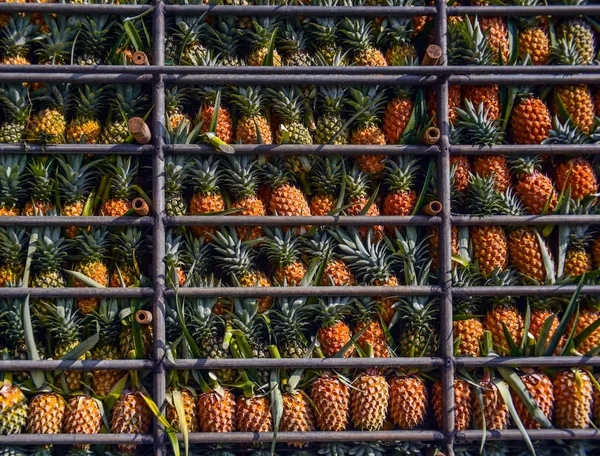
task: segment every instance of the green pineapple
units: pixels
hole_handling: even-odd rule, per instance
[[[102,130],[98,143],[103,144],[125,144],[130,137],[130,134],[127,123],[130,118],[144,115],[148,107],[148,97],[142,85],[122,85],[120,84],[115,86],[115,93],[111,94],[112,102],[108,122]]]
[[[579,54],[581,59],[581,64],[585,65],[592,64],[596,55],[595,48],[595,40],[594,31],[590,23],[583,18],[572,18],[562,22],[558,29],[558,38],[563,38],[574,43],[575,48]],[[581,4],[583,0],[573,0],[577,3]]]
[[[237,17],[231,16],[219,16],[212,19],[216,22],[212,26],[207,28],[208,35],[207,38],[208,43],[212,50],[217,53],[220,63],[225,66],[242,66],[243,62],[239,56],[240,40],[242,36],[239,32],[236,22]]]
[[[65,65],[73,63],[73,44],[82,26],[81,17],[72,15],[60,15],[55,18],[51,15],[45,13],[44,20],[48,28],[48,32],[44,33],[43,37],[40,41],[40,47],[36,52],[39,64]]]
[[[386,48],[385,57],[389,66],[409,66],[418,65],[418,61],[417,52],[411,38],[413,32],[412,25],[412,19],[409,17],[386,17],[381,26],[382,32],[377,36],[377,41]],[[413,0],[395,0],[393,6],[409,6]]]
[[[77,65],[100,65],[104,64],[107,54],[107,48],[110,47],[110,41],[112,37],[112,30],[118,22],[111,15],[94,15],[85,17],[82,21],[82,28],[78,40]]]
[[[39,27],[31,23],[31,15],[13,15],[1,30],[0,45],[0,51],[3,56],[0,62],[0,64],[13,65],[25,65],[30,64],[28,57],[31,45],[34,41],[38,41],[42,38],[38,33]]]
[[[44,145],[50,143],[56,143],[60,144],[65,142],[66,130],[67,125],[66,114],[69,110],[72,101],[71,84],[55,84],[53,85],[46,85],[38,91],[34,92],[34,104],[36,104],[41,108],[30,119],[27,128],[27,139],[32,142]]]
[[[166,179],[165,189],[166,199],[165,206],[166,214],[170,216],[185,216],[187,213],[188,205],[186,200],[183,196],[183,191],[189,175],[190,163],[185,155],[168,155],[166,159],[166,169],[165,167]]]
[[[147,239],[143,232],[137,227],[128,227],[122,230],[112,233],[110,240],[112,254],[111,258],[115,259],[115,266],[110,277],[110,287],[126,287],[139,286],[143,278],[139,268],[139,264],[147,249]]]
[[[31,200],[27,202],[23,210],[23,215],[33,216],[36,215],[49,215],[55,208],[53,201],[55,197],[55,187],[56,181],[54,178],[54,160],[47,157],[36,157],[31,160],[27,169],[28,173],[28,178],[30,186],[29,193]]]
[[[374,46],[373,41],[373,23],[361,17],[345,18],[341,24],[341,32],[345,37],[344,42],[354,53],[352,63],[358,66],[387,66],[387,62],[381,51]]]
[[[272,57],[272,63],[268,61],[270,52],[269,45],[273,37],[277,32],[279,24],[279,18],[262,16],[257,16],[252,19],[252,30],[249,30],[251,49],[250,55],[248,59],[248,65],[253,66],[262,66],[266,63],[270,63],[270,66],[282,66],[282,59],[277,49],[273,48]],[[269,5],[273,4],[273,0],[256,0],[259,5]]]
[[[27,159],[27,155],[0,154],[0,216],[15,216],[20,214],[20,210],[18,206],[20,201],[25,197],[26,193],[22,185],[22,181],[25,170]]]
[[[310,66],[314,64],[314,61],[307,49],[307,38],[300,22],[300,18],[294,17],[287,20],[283,29],[280,33],[279,44],[279,48],[283,55],[283,64],[289,66]]]
[[[292,144],[312,144],[312,138],[309,130],[304,123],[302,118],[304,113],[302,95],[299,89],[293,85],[289,87],[283,87],[277,90],[271,89],[266,90],[269,96],[273,109],[280,118],[281,123],[276,135],[276,140],[277,144],[281,144],[285,143]]]
[[[33,265],[34,275],[31,285],[38,288],[64,288],[66,284],[62,271],[67,254],[68,242],[61,235],[61,227],[46,227],[39,230],[35,253],[33,257]]]
[[[344,145],[349,143],[349,132],[342,115],[345,105],[345,88],[337,86],[321,86],[319,89],[319,111],[323,114],[317,119],[316,128],[314,134],[315,144],[325,144]]]
[[[31,107],[28,86],[21,84],[13,84],[9,85],[4,85],[0,86],[0,102],[2,106],[4,114],[4,121],[0,127],[0,142],[16,144],[22,141],[29,116],[29,112]]]
[[[206,24],[203,17],[197,16],[176,16],[176,26],[171,30],[178,48],[177,55],[175,62],[176,65],[197,65],[200,60],[206,57],[207,51],[206,47],[202,43],[202,38]]]
[[[10,359],[17,360],[27,360],[28,356],[23,319],[24,298],[16,298],[14,299],[4,299],[0,300],[0,328],[2,331],[2,344],[8,351]],[[32,316],[31,323],[35,333],[37,334],[39,323],[38,319]],[[43,357],[44,350],[40,341],[36,341],[39,353]],[[30,375],[24,371],[23,375],[26,378]],[[23,376],[20,373],[19,377]]]
[[[20,228],[6,227],[8,228],[0,228],[0,257],[2,264],[0,267],[0,287],[15,286],[19,286],[21,281],[24,270],[24,265],[26,261],[26,256],[28,240],[28,234],[24,229]]]

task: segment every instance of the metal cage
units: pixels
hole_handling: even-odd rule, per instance
[[[454,369],[490,366],[600,366],[600,357],[492,358],[457,358],[453,357],[452,320],[453,296],[478,295],[567,295],[575,291],[573,286],[535,286],[455,288],[451,286],[451,226],[456,225],[500,224],[505,225],[533,225],[579,223],[600,224],[600,216],[505,216],[487,217],[455,216],[450,213],[450,156],[456,154],[600,154],[600,145],[570,146],[533,146],[501,145],[483,149],[473,146],[449,145],[448,84],[523,84],[600,83],[600,70],[597,66],[465,67],[447,65],[447,21],[450,16],[465,15],[600,15],[600,5],[520,7],[450,7],[445,0],[435,0],[434,6],[420,7],[210,6],[177,6],[155,0],[151,5],[95,5],[44,3],[0,3],[0,13],[26,12],[75,14],[98,13],[132,15],[153,10],[153,47],[152,66],[123,66],[109,65],[101,67],[41,65],[18,66],[0,65],[0,82],[144,83],[153,86],[153,145],[50,145],[43,150],[38,146],[1,145],[0,153],[132,154],[152,156],[153,215],[146,217],[9,217],[0,224],[28,226],[63,225],[151,226],[153,239],[153,287],[134,289],[56,289],[1,288],[0,297],[34,296],[39,297],[91,296],[100,297],[153,297],[153,360],[85,361],[0,361],[0,370],[109,369],[153,369],[153,400],[164,408],[167,371],[173,369],[211,369],[241,367],[312,367],[316,368],[390,366],[432,367],[440,369],[444,394],[444,422],[441,429],[408,431],[279,433],[277,437],[280,442],[407,441],[439,442],[446,456],[454,455],[454,443],[482,440],[482,431],[454,431]],[[372,153],[429,155],[436,157],[442,213],[438,216],[378,217],[377,225],[438,225],[440,236],[440,281],[437,286],[415,287],[311,287],[299,289],[266,288],[228,288],[228,296],[329,295],[368,296],[376,291],[379,296],[437,295],[441,297],[439,356],[434,358],[338,359],[166,360],[165,299],[175,294],[165,286],[165,229],[170,226],[191,225],[282,225],[282,217],[166,217],[165,212],[165,154],[212,154],[214,149],[207,146],[168,145],[164,144],[165,86],[171,84],[200,84],[259,84],[274,85],[294,83],[342,84],[425,85],[436,87],[438,127],[441,131],[441,140],[434,146],[280,146],[238,145],[233,147],[238,154],[357,154]],[[443,52],[440,66],[368,68],[364,67],[240,67],[185,67],[164,65],[165,17],[177,14],[193,15],[350,16],[434,16],[436,41]],[[0,444],[136,443],[151,446],[156,456],[169,454],[163,426],[156,420],[150,435],[75,435],[69,434],[0,436]],[[236,432],[228,434],[195,433],[190,435],[190,443],[243,443],[272,441],[273,433],[257,434]],[[284,226],[321,225],[372,225],[372,217],[287,217]],[[532,439],[600,439],[600,432],[593,429],[579,430],[544,429],[527,431]],[[179,290],[180,296],[217,296],[223,288],[187,288]],[[488,431],[486,439],[515,440],[523,439],[518,430]],[[600,294],[600,286],[585,286],[582,293]]]

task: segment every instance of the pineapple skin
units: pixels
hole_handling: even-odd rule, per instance
[[[119,397],[113,409],[110,431],[114,434],[147,434],[150,430],[150,426],[152,423],[152,413],[141,394],[136,391],[124,391]],[[137,445],[133,444],[121,444],[116,446],[121,453],[132,454],[135,452]]]
[[[506,303],[496,306],[486,314],[484,325],[485,329],[491,332],[494,345],[500,349],[500,355],[506,355],[509,349],[508,342],[504,333],[504,326],[505,324],[513,340],[517,346],[522,342],[524,323],[523,318],[513,305]]]
[[[100,214],[104,216],[117,217],[121,217],[125,215],[128,211],[132,209],[131,202],[127,200],[115,199],[109,199],[102,205],[101,209]]]
[[[259,271],[250,272],[238,278],[239,282],[242,287],[271,287],[271,282],[267,276],[263,272]],[[258,298],[258,314],[263,313],[272,307],[273,298],[269,296]]]
[[[582,332],[597,320],[600,319],[600,311],[586,306],[580,312],[577,322],[574,335],[576,336]],[[578,351],[584,354],[597,347],[600,343],[600,328],[598,328],[577,346]],[[566,334],[570,334],[573,328],[574,320],[572,319],[569,324]]]
[[[551,422],[554,414],[554,391],[552,382],[546,375],[540,372],[522,374],[521,379],[527,390],[540,409]],[[529,412],[525,405],[515,392],[511,392],[513,400],[517,413],[525,428],[530,429],[540,429],[541,425],[537,422]]]
[[[556,91],[570,116],[573,122],[579,129],[585,133],[589,133],[594,123],[594,113],[595,109],[591,92],[588,86],[582,84],[569,86],[557,86]],[[553,103],[553,111],[558,116],[560,112],[556,99]]]
[[[241,396],[237,398],[236,417],[238,431],[243,432],[269,432],[273,429],[270,405],[270,400],[266,397],[247,397]]]
[[[195,193],[190,201],[189,210],[190,215],[200,215],[212,212],[220,212],[225,210],[225,204],[222,194],[217,193],[206,195],[199,193]],[[207,242],[211,238],[210,234],[214,235],[217,229],[216,227],[204,226],[194,226],[190,228],[192,232],[196,237],[204,237]]]
[[[453,321],[453,332],[456,341],[460,336],[460,342],[458,346],[457,355],[459,356],[480,357],[480,342],[484,334],[484,329],[483,324],[478,318],[471,318],[469,319]]]
[[[475,85],[476,86],[464,86],[462,89],[462,95],[464,99],[470,100],[476,109],[482,102],[484,106],[484,111],[489,109],[488,116],[488,120],[497,120],[500,116],[500,108],[499,89],[498,85],[483,85],[479,86]]]
[[[103,286],[106,287],[109,285],[109,274],[107,266],[101,261],[92,261],[90,262],[83,262],[76,265],[75,270],[79,272]],[[81,312],[86,314],[99,309],[101,298],[79,298],[77,301],[77,305]],[[73,283],[73,287],[88,287],[84,283],[74,278]]]
[[[336,259],[332,259],[326,264],[321,282],[321,286],[325,286],[329,285],[336,286],[351,286],[356,284],[355,277],[348,267],[342,260]]]
[[[283,394],[283,411],[280,424],[280,430],[283,432],[311,432],[316,430],[316,424],[315,415],[311,403],[302,392],[297,391],[291,394]],[[300,448],[306,446],[307,442],[288,442],[289,446]]]
[[[215,133],[219,138],[227,143],[231,143],[233,139],[233,119],[229,110],[225,106],[220,106],[219,109]],[[201,130],[203,134],[209,131],[215,111],[215,106],[210,105],[203,108],[200,112],[200,122],[202,122]]]
[[[373,350],[373,356],[377,358],[386,358],[390,357],[389,349],[388,349],[386,336],[381,323],[378,321],[362,322],[358,322],[353,333],[358,334],[367,325],[367,329],[356,340],[357,345],[361,346],[361,349],[366,350],[368,344],[370,344]]]
[[[592,260],[585,250],[572,248],[567,251],[564,267],[564,274],[573,277],[579,277],[585,273],[592,271]]]
[[[262,144],[269,145],[273,143],[271,127],[266,118],[262,116],[251,116],[249,117],[243,117],[238,121],[235,132],[235,141],[244,144],[258,144],[257,126],[261,136]]]
[[[69,143],[73,143],[80,144],[82,141],[86,144],[96,144],[100,138],[101,128],[100,123],[94,119],[75,119],[67,126],[66,133],[66,141]]]
[[[41,140],[54,143],[63,143],[64,141],[66,130],[66,120],[64,114],[55,109],[47,108],[45,110],[33,116],[30,120],[28,127],[29,137],[30,135],[33,142],[37,142]]]
[[[83,212],[85,203],[82,201],[78,201],[69,203],[62,206],[61,211],[61,215],[66,216],[81,216]],[[80,228],[75,226],[65,227],[65,231],[69,239],[75,239],[78,233]]]
[[[402,136],[411,116],[414,105],[413,101],[409,98],[396,98],[388,103],[384,112],[383,125],[383,130],[387,144],[397,144]]]
[[[593,386],[589,375],[584,369],[566,369],[558,373],[553,380],[555,403],[555,423],[558,428],[571,429],[584,429],[589,427],[592,415],[593,399]],[[577,380],[574,370],[577,370],[581,380],[580,384]]]
[[[332,357],[344,347],[352,337],[352,333],[349,327],[342,321],[337,321],[336,323],[330,326],[323,326],[318,331],[318,339],[322,349],[326,357]],[[343,354],[345,358],[350,357],[354,351],[354,347],[352,347]]]
[[[532,65],[546,65],[551,57],[550,41],[547,33],[542,26],[533,26],[522,31],[519,35],[519,44],[520,58],[523,59],[528,53],[531,58]]]
[[[423,379],[420,376],[414,375],[403,377],[393,377],[390,381],[390,416],[394,424],[401,430],[410,430],[422,426],[427,416],[427,411],[429,403],[428,392]]]
[[[184,414],[188,432],[196,432],[198,428],[198,420],[196,402],[194,395],[188,389],[181,389],[180,391],[183,401]],[[166,418],[171,425],[180,432],[181,431],[179,424],[179,417],[176,408],[168,403],[167,405]],[[169,387],[168,393],[173,391],[173,389]]]
[[[30,402],[28,419],[27,424],[27,432],[34,434],[57,434],[61,432],[66,410],[66,402],[60,395],[53,393],[40,393],[33,397]]]
[[[21,389],[17,386],[3,386],[0,390],[0,435],[20,434],[25,426],[27,421],[28,407],[26,398]]]
[[[240,209],[235,215],[246,216],[266,216],[266,209],[262,200],[255,196],[249,196],[236,201],[231,205],[232,209]],[[259,226],[246,227],[242,226],[236,227],[236,232],[239,239],[245,239],[254,240],[264,235],[264,230]]]
[[[508,243],[508,250],[511,263],[519,273],[532,279],[539,283],[543,283],[546,276],[546,272],[542,256],[542,252],[533,228],[524,227],[514,230],[509,234]]]
[[[598,181],[593,167],[590,162],[581,157],[576,157],[559,164],[556,170],[556,186],[559,191],[569,188],[571,189],[571,197],[574,199],[581,199],[592,193],[596,192],[598,188]]]
[[[489,276],[495,268],[499,268],[502,272],[508,265],[508,243],[504,229],[500,226],[475,226],[471,228],[471,237],[473,245],[474,255],[474,259],[478,262],[482,272],[485,276]]]
[[[273,189],[269,202],[269,210],[271,214],[276,214],[279,216],[310,216],[311,214],[310,207],[304,193],[296,186],[288,184],[283,184]]]
[[[71,434],[99,434],[102,423],[102,416],[98,405],[95,400],[88,396],[77,396],[70,399],[67,406],[65,416],[63,427],[63,432]],[[84,449],[88,449],[91,445],[73,445],[77,448]]]
[[[474,173],[484,177],[493,177],[495,188],[498,192],[503,193],[509,188],[511,181],[511,176],[506,159],[504,155],[491,155],[489,156],[479,156],[475,158],[473,165]]]
[[[311,398],[316,410],[316,418],[319,429],[323,431],[345,431],[350,422],[350,392],[349,387],[336,376],[328,373],[324,373],[312,383]]]
[[[473,394],[473,406],[476,425],[478,429],[483,429],[483,419],[485,416],[485,421],[486,429],[491,430],[502,430],[508,428],[510,415],[509,414],[508,407],[504,402],[496,385],[490,381],[481,381],[480,383],[483,406],[483,411],[482,411],[480,402],[477,396]]]
[[[233,432],[236,428],[236,412],[237,408],[236,399],[233,393],[228,389],[224,389],[223,397],[214,391],[207,392],[200,395],[197,402],[199,428],[201,432]]]
[[[351,416],[354,427],[360,430],[367,431],[376,431],[382,429],[386,420],[389,401],[389,385],[384,377],[378,374],[375,368],[375,372],[369,373],[363,372],[355,379],[352,385],[351,398]]]
[[[472,408],[472,397],[473,395],[470,384],[461,379],[454,379],[455,423],[455,430],[461,431],[469,428],[473,411]],[[437,422],[440,427],[443,425],[443,416],[442,383],[438,381],[434,385],[432,391],[432,400],[434,412]]]
[[[92,386],[95,392],[101,396],[105,396],[124,375],[124,371],[110,370],[94,370],[92,373]],[[103,345],[105,346],[95,348],[92,354],[92,359],[99,360],[108,360],[119,359],[119,354],[117,348],[111,345]]]
[[[550,112],[548,108],[544,102],[538,98],[532,97],[528,97],[521,101],[513,108],[510,121],[512,137],[516,144],[540,144],[550,136],[550,131],[552,126]]]

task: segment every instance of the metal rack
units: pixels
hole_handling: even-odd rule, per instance
[[[153,9],[153,65],[143,67],[107,66],[99,67],[31,65],[25,68],[0,64],[0,82],[30,81],[88,83],[145,83],[153,86],[153,144],[146,146],[58,145],[45,147],[45,153],[72,153],[153,155],[153,215],[148,217],[52,217],[12,217],[0,221],[0,225],[67,225],[152,226],[153,236],[153,288],[127,289],[0,289],[0,297],[37,296],[153,297],[153,360],[89,361],[0,361],[0,370],[43,369],[153,369],[153,400],[164,408],[167,371],[173,369],[213,369],[239,367],[312,367],[317,368],[387,366],[433,367],[440,369],[444,393],[444,422],[441,429],[407,431],[278,433],[278,441],[427,441],[441,443],[445,456],[453,455],[454,442],[481,441],[482,431],[454,432],[454,368],[492,366],[549,366],[600,365],[600,357],[524,358],[454,358],[452,338],[452,296],[477,295],[552,295],[573,293],[574,287],[544,286],[455,288],[451,286],[451,225],[501,224],[506,225],[530,224],[600,223],[600,216],[489,217],[452,216],[450,212],[450,156],[454,154],[527,153],[562,154],[600,154],[600,146],[496,146],[489,148],[449,145],[448,84],[516,84],[599,83],[599,67],[454,67],[450,66],[369,68],[351,67],[272,68],[266,67],[220,68],[164,66],[165,17],[176,14],[194,15],[209,14],[296,16],[435,16],[436,43],[443,49],[442,63],[447,60],[447,20],[450,15],[600,15],[600,5],[524,7],[449,7],[445,0],[435,0],[434,6],[402,8],[392,7],[355,7],[187,6],[167,5],[161,0],[154,0],[153,5],[108,5],[0,3],[0,13],[24,12],[78,14],[97,13],[133,15]],[[193,225],[282,225],[282,217],[166,217],[165,212],[165,154],[212,154],[215,150],[207,146],[164,145],[165,84],[215,84],[264,84],[273,85],[295,83],[341,84],[422,85],[435,86],[437,93],[437,117],[442,139],[434,146],[275,146],[245,145],[233,146],[237,154],[325,154],[333,152],[350,155],[366,153],[407,154],[434,156],[437,162],[440,201],[445,209],[438,217],[378,217],[377,225],[439,226],[441,278],[438,285],[429,287],[311,287],[299,289],[267,288],[227,288],[229,296],[330,295],[368,296],[376,293],[383,296],[436,295],[441,297],[439,356],[434,358],[344,359],[167,360],[165,356],[165,300],[175,293],[165,287],[165,229],[170,226]],[[138,443],[152,446],[156,456],[168,454],[164,428],[156,421],[151,435],[26,435],[0,436],[0,444]],[[373,225],[371,217],[288,217],[284,226],[323,225]],[[271,441],[274,434],[233,433],[229,434],[197,433],[190,435],[190,442],[197,443]],[[593,430],[546,430],[528,430],[531,439],[600,439],[600,432]],[[178,291],[181,296],[216,296],[224,291],[220,288],[186,288]],[[0,153],[42,153],[42,149],[35,146],[1,145]],[[487,439],[520,440],[523,436],[516,430],[487,432]],[[586,286],[582,293],[600,294],[600,286]]]

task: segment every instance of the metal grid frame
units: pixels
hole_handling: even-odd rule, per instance
[[[596,83],[600,82],[600,69],[594,66],[576,67],[495,67],[447,66],[447,17],[459,15],[600,15],[600,5],[578,6],[504,7],[449,7],[445,0],[435,0],[434,6],[402,8],[395,7],[223,6],[187,6],[165,5],[162,0],[154,0],[152,5],[88,5],[45,3],[0,3],[0,13],[22,12],[79,14],[96,13],[132,15],[153,9],[153,65],[140,67],[111,65],[99,67],[31,65],[24,69],[18,66],[0,65],[0,82],[31,81],[89,83],[145,83],[153,86],[153,144],[144,146],[60,145],[46,147],[45,153],[74,153],[153,155],[153,215],[146,217],[19,217],[1,218],[0,224],[25,226],[64,225],[151,226],[153,233],[153,287],[134,289],[50,289],[0,288],[0,297],[34,296],[39,297],[90,296],[101,297],[152,297],[154,341],[152,360],[86,361],[0,361],[0,370],[109,369],[153,369],[153,400],[164,408],[167,371],[173,369],[211,369],[245,367],[279,368],[283,367],[328,368],[386,366],[434,367],[440,369],[444,393],[444,422],[441,430],[278,433],[278,441],[427,441],[440,443],[446,456],[453,455],[454,442],[482,440],[482,431],[454,432],[453,373],[456,367],[511,366],[600,366],[600,357],[498,358],[454,358],[452,350],[452,296],[477,295],[566,295],[574,292],[575,286],[451,287],[451,225],[499,224],[504,225],[586,223],[600,224],[600,216],[487,217],[453,216],[450,212],[450,156],[457,154],[600,154],[600,146],[531,146],[503,145],[484,148],[449,144],[448,84],[521,84]],[[260,84],[271,85],[297,83],[339,84],[432,85],[436,87],[440,140],[435,146],[291,146],[235,145],[237,154],[267,153],[292,155],[337,153],[350,155],[371,153],[428,155],[436,157],[443,211],[439,216],[379,217],[377,223],[381,225],[439,226],[440,230],[440,283],[436,286],[414,287],[324,287],[255,289],[251,288],[227,288],[229,296],[330,295],[437,295],[441,297],[439,357],[429,358],[356,359],[325,359],[167,360],[165,356],[165,300],[175,293],[165,287],[165,229],[170,226],[193,225],[281,225],[282,217],[168,217],[165,213],[165,154],[212,154],[214,149],[207,146],[164,145],[165,84]],[[436,40],[443,52],[440,66],[370,68],[360,67],[271,68],[267,67],[221,68],[164,66],[165,16],[175,14],[198,15],[207,14],[294,16],[320,15],[325,16],[434,16]],[[152,446],[156,456],[169,454],[163,427],[156,420],[152,434],[46,435],[23,435],[0,436],[0,444],[138,443]],[[197,443],[272,441],[273,433],[236,433],[226,434],[198,433],[190,434],[190,442]],[[320,225],[372,225],[372,217],[286,217],[285,226]],[[532,439],[600,439],[600,433],[594,429],[580,430],[543,429],[527,431]],[[187,288],[179,290],[181,296],[216,296],[224,291],[219,288]],[[523,439],[518,430],[488,431],[486,439],[513,440]],[[42,153],[38,146],[0,145],[0,153]],[[600,286],[585,286],[582,293],[600,295]]]

